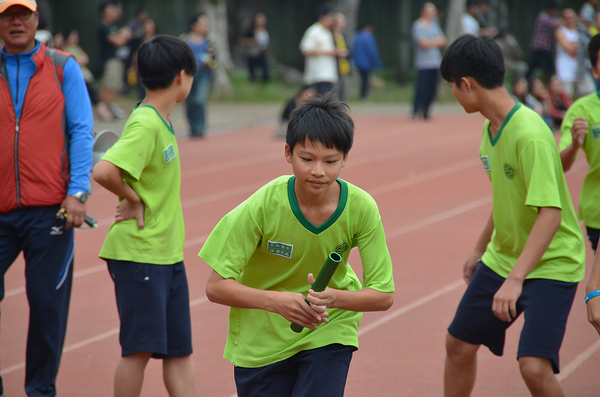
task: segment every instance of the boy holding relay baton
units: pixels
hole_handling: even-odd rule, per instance
[[[233,363],[238,396],[342,396],[352,354],[358,347],[358,326],[364,311],[386,310],[392,306],[394,289],[392,265],[378,208],[372,197],[362,190],[338,178],[352,144],[354,125],[345,105],[330,94],[308,100],[292,113],[286,136],[285,157],[292,166],[294,176],[282,176],[268,183],[223,218],[214,229],[199,254],[213,269],[206,287],[207,297],[214,302],[231,306],[229,328],[224,357]],[[309,289],[331,252],[339,254],[340,262],[326,288],[321,293]],[[352,247],[359,247],[363,271],[362,285],[347,261]],[[297,332],[290,331],[290,322],[305,328]]]

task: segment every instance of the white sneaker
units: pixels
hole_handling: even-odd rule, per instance
[[[127,112],[119,107],[116,103],[113,103],[109,105],[110,112],[111,111],[114,115],[114,116],[121,119],[127,117]]]

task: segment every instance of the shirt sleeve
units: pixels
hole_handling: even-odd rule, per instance
[[[129,174],[138,182],[144,169],[150,163],[152,155],[156,146],[155,138],[156,130],[143,124],[143,118],[137,115],[136,119],[127,123],[122,135],[119,139],[104,155],[101,159],[110,162]]]
[[[221,276],[224,278],[230,278],[240,282],[247,264],[260,242],[262,237],[262,232],[259,225],[249,210],[248,201],[245,201],[222,218],[209,236],[206,242],[198,255]]]
[[[526,187],[527,193],[525,201],[525,205],[533,207],[554,207],[562,209],[562,205],[558,185],[558,179],[555,155],[557,155],[555,147],[551,147],[549,143],[540,141],[533,141],[527,143],[519,153],[519,164]]]
[[[67,194],[70,195],[81,190],[88,192],[92,165],[92,154],[93,138],[92,134],[93,124],[93,114],[89,96],[81,70],[75,59],[71,57],[66,63],[64,69],[62,90],[65,100],[66,121],[69,138],[70,181]]]

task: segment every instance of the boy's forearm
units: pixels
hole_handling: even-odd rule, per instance
[[[478,254],[481,257],[486,250],[488,245],[491,240],[495,226],[493,216],[493,212],[492,212],[475,246],[473,252]]]
[[[232,307],[250,309],[260,309],[270,311],[274,311],[270,303],[272,300],[271,295],[277,292],[256,289],[244,285],[232,279],[225,279],[213,270],[206,285],[206,292],[208,299],[212,302]]]
[[[561,209],[553,207],[540,207],[538,210],[538,217],[532,229],[522,252],[507,278],[521,282],[527,277],[539,262],[546,251],[560,226],[561,220]]]
[[[571,144],[571,145],[560,152],[560,156],[563,169],[563,172],[567,172],[570,169],[576,158],[576,153],[577,155],[578,148],[575,148],[573,144]]]
[[[364,289],[354,291],[333,289],[334,303],[329,307],[345,310],[358,312],[381,311],[388,310],[392,305],[394,301],[394,292],[381,292],[371,288],[362,288]]]

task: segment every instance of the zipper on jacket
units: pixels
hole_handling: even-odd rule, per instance
[[[20,182],[19,184],[20,179],[19,175],[18,158],[18,152],[19,130],[19,119],[16,119],[15,138],[14,156],[15,166],[16,189],[17,197],[17,203],[19,208],[22,208],[20,192]]]

